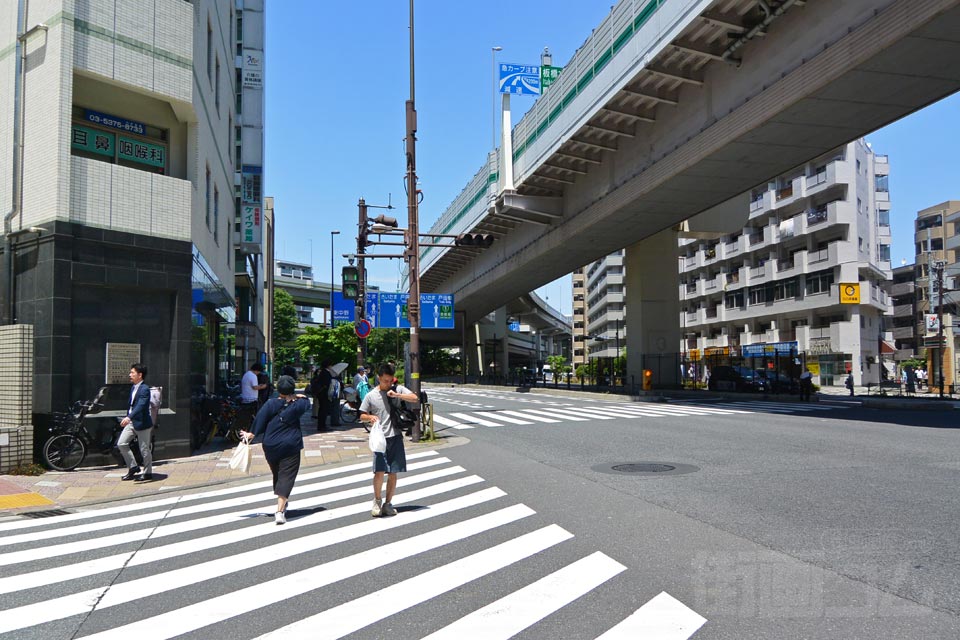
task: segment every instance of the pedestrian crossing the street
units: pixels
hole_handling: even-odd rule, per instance
[[[585,401],[573,404],[568,397],[567,402],[512,410],[501,409],[478,411],[445,411],[436,408],[433,418],[436,429],[471,429],[479,427],[496,427],[551,423],[575,422],[705,416],[728,416],[771,413],[780,414],[816,414],[849,408],[841,405],[747,401],[708,403],[628,403]]]
[[[600,551],[571,546],[575,535],[433,450],[408,454],[408,473],[401,475],[395,502],[399,515],[387,518],[370,518],[370,462],[304,473],[298,478],[284,527],[273,524],[274,499],[268,480],[44,518],[0,521],[0,638],[164,639],[200,633],[206,638],[338,638],[359,632],[379,637],[387,630],[374,626],[390,617],[391,634],[401,637],[507,639],[563,612],[604,626],[584,634],[570,628],[570,637],[690,639],[707,620],[666,592],[644,583],[643,574]],[[599,619],[593,604],[585,617],[585,597],[605,589],[638,594],[629,611],[618,609]],[[466,608],[457,590],[466,587],[472,593]],[[539,421],[510,415],[517,426]],[[412,634],[398,627],[405,620],[417,630]],[[644,633],[656,629],[671,630],[664,635]],[[417,612],[429,606],[430,616]]]

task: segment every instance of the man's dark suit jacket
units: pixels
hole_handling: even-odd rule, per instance
[[[131,398],[130,409],[128,414],[131,420],[133,428],[138,431],[151,428],[153,426],[150,412],[150,386],[143,381],[137,390],[135,397]]]

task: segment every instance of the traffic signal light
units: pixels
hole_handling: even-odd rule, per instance
[[[344,266],[342,269],[342,294],[345,299],[354,300],[358,299],[359,295],[359,271],[358,267],[352,266]]]
[[[492,234],[472,233],[459,234],[455,239],[453,243],[457,246],[484,248],[490,247],[494,243],[494,238]]]

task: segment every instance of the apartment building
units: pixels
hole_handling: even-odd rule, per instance
[[[932,385],[937,386],[939,379],[941,354],[937,341],[938,333],[936,326],[927,321],[931,315],[938,313],[940,298],[937,286],[937,264],[941,262],[944,268],[944,289],[957,289],[960,267],[957,263],[960,252],[960,201],[952,200],[934,205],[917,212],[915,223],[916,302],[915,317],[918,355],[927,358],[929,377]],[[960,364],[956,359],[956,337],[954,333],[954,302],[957,296],[944,292],[944,324],[945,351],[942,355],[944,381],[945,385],[955,385]]]
[[[681,321],[685,337],[680,349],[692,360],[713,356],[718,363],[729,357],[756,358],[752,366],[771,367],[770,360],[794,367],[799,359],[811,369],[820,385],[842,385],[847,371],[852,371],[857,386],[881,380],[881,352],[886,338],[882,318],[890,309],[890,298],[881,285],[891,277],[890,236],[889,162],[886,156],[875,154],[862,138],[828,153],[751,191],[749,218],[743,229],[712,241],[686,240],[680,241]],[[848,303],[859,288],[859,304]]]
[[[887,318],[887,327],[891,332],[896,351],[893,359],[898,362],[916,357],[918,350],[918,322],[917,305],[916,268],[914,264],[906,264],[892,270],[892,279],[885,284],[885,288],[891,300],[892,310],[892,317]]]
[[[572,356],[572,366],[574,370],[587,362],[586,298],[585,268],[578,268],[572,274],[572,311],[573,315],[571,352]]]
[[[263,316],[248,309],[261,308],[262,276],[237,288],[237,275],[259,263],[262,217],[256,209],[240,222],[247,235],[237,234],[236,184],[243,184],[242,204],[263,204],[258,193],[245,194],[248,156],[262,186],[262,54],[259,61],[260,117],[248,133],[245,119],[257,100],[245,91],[259,69],[236,56],[250,46],[263,54],[263,0],[83,0],[11,0],[0,4],[0,149],[0,195],[18,204],[7,221],[14,270],[5,274],[13,286],[2,294],[8,322],[33,324],[35,341],[34,423],[42,428],[44,419],[73,400],[92,397],[100,386],[109,385],[108,403],[122,407],[130,362],[143,361],[148,367],[148,383],[164,387],[164,405],[157,442],[158,455],[165,457],[188,454],[191,389],[201,387],[211,390],[243,364],[261,356]],[[240,320],[253,329],[244,354],[236,353],[237,289],[248,289],[239,306]],[[242,41],[236,35],[241,11],[244,15]]]
[[[626,345],[625,320],[626,301],[624,259],[624,250],[620,250],[592,263],[586,267],[585,281],[586,291],[586,335],[585,342],[587,359],[597,359],[608,362],[619,355],[617,351],[618,342],[621,349]]]
[[[316,286],[314,282],[314,276],[313,267],[308,264],[282,260],[275,263],[274,274],[274,278],[278,277],[282,280],[288,280],[299,281],[310,287]],[[313,318],[314,307],[300,304],[295,304],[299,323],[304,324],[311,324],[315,322]]]

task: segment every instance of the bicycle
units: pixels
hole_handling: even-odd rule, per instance
[[[48,439],[43,448],[44,460],[49,468],[60,471],[70,471],[81,465],[91,448],[100,453],[110,453],[121,467],[125,464],[116,444],[123,427],[120,426],[120,419],[116,419],[109,440],[96,440],[87,429],[84,423],[85,416],[99,413],[103,408],[103,400],[108,387],[101,387],[93,400],[84,402],[78,401],[74,402],[70,411],[53,413],[54,423],[50,430],[53,435]],[[139,448],[133,448],[133,452],[138,464],[142,463]],[[151,448],[155,444],[151,440]]]

